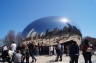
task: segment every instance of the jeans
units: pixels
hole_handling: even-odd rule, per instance
[[[30,56],[32,57],[32,61],[34,61],[35,60],[36,62],[36,57],[35,59],[34,52],[36,51],[30,51]]]
[[[92,63],[91,58],[92,54],[91,56],[91,53],[83,53],[83,58],[84,56],[85,63],[89,63],[87,62]]]
[[[80,56],[76,55],[70,55],[70,63],[78,63],[78,57]]]
[[[57,62],[60,56],[60,61],[62,61],[62,54],[57,54],[56,60]]]

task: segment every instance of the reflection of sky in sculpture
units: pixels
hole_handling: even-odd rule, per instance
[[[39,33],[44,32],[47,30],[52,30],[53,28],[57,28],[62,29],[66,24],[67,26],[67,24],[59,20],[63,19],[63,17],[58,17],[54,16],[56,17],[47,17],[39,19],[33,22],[27,26],[24,30],[22,34],[24,35],[22,36],[27,36],[28,33],[33,29],[37,32]]]

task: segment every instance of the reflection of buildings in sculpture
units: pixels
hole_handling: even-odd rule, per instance
[[[66,18],[54,16],[50,16],[52,17],[47,17],[39,19],[35,21],[34,21],[26,27],[22,33],[23,37],[26,38],[30,37],[31,39],[37,42],[44,42],[45,45],[48,45],[50,42],[51,45],[55,44],[56,40],[60,40],[64,42],[68,41],[69,40],[73,40],[71,39],[76,40],[77,43],[80,44],[82,36],[81,32],[80,31],[76,26],[71,23],[66,22],[67,23],[63,22],[62,21],[63,18],[65,22],[65,19]],[[78,39],[79,38],[81,39]]]
[[[77,35],[70,36],[67,34],[65,34],[60,36],[58,35],[54,36],[50,38],[51,37],[46,37],[48,38],[44,37],[42,39],[42,36],[34,35],[29,37],[32,39],[30,40],[34,40],[34,42],[42,44],[43,41],[43,45],[47,46],[52,45],[58,44],[56,42],[58,39],[60,43],[65,43],[71,40],[73,40],[77,42],[79,46],[81,42],[81,36]]]
[[[38,43],[42,43],[43,41],[43,44],[47,46],[50,45],[55,45],[57,40],[61,41],[60,42],[60,43],[64,43],[68,41],[72,40],[76,41],[78,45],[80,45],[82,36],[80,32],[77,31],[79,30],[74,29],[70,29],[70,31],[66,30],[68,31],[64,30],[64,32],[61,28],[60,30],[57,28],[54,29],[50,31],[40,33],[40,34],[32,29],[28,34],[28,35],[26,36],[31,38],[31,40],[33,40]],[[71,26],[71,25],[70,24],[70,26]]]

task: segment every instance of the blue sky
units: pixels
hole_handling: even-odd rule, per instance
[[[63,16],[68,18],[77,24],[81,31],[84,37],[85,36],[89,36],[96,37],[96,29],[95,31],[96,27],[96,0],[0,0],[0,38],[4,38],[4,37],[7,33],[7,32],[11,30],[15,30],[17,32],[22,32],[25,27],[33,21],[39,18],[45,17],[48,16]]]

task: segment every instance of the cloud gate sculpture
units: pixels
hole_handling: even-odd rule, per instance
[[[46,17],[38,19],[29,24],[23,31],[22,34],[24,38],[28,38],[29,37],[33,40],[37,42],[41,42],[42,44],[42,41],[45,45],[52,44],[50,45],[56,44],[56,40],[59,40],[61,42],[59,43],[64,43],[71,40],[75,40],[78,44],[80,44],[82,37],[82,35],[79,29],[74,25],[70,22],[71,21],[63,17],[53,16],[49,16],[51,17]]]

